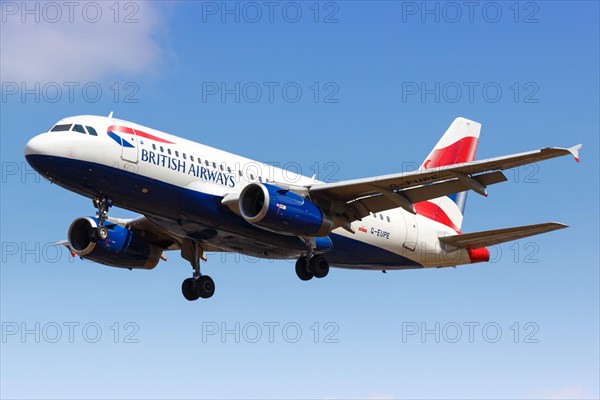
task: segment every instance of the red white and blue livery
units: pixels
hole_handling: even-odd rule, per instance
[[[581,144],[570,148],[549,148],[477,161],[475,157],[481,124],[464,118],[456,118],[418,170],[368,178],[326,183],[127,121],[113,118],[112,113],[108,117],[83,115],[62,119],[48,131],[33,138],[26,145],[25,156],[29,164],[45,178],[71,191],[92,199],[97,212],[95,216],[77,218],[68,229],[68,240],[61,243],[82,258],[110,266],[132,269],[152,269],[165,257],[162,252],[176,250],[192,265],[193,275],[182,283],[182,292],[187,300],[212,297],[215,289],[214,281],[200,271],[200,260],[205,260],[205,252],[235,252],[263,258],[296,259],[296,275],[303,280],[326,277],[331,267],[376,270],[388,270],[443,267],[489,261],[490,253],[485,247],[566,227],[555,222],[463,234],[461,230],[467,192],[472,191],[487,197],[487,187],[506,180],[503,170],[570,154],[578,161]],[[135,219],[122,219],[108,216],[109,207],[113,205],[143,214]]]

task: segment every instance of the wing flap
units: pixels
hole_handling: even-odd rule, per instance
[[[354,209],[353,216],[358,219],[369,215],[370,212],[376,213],[398,207],[407,208],[398,202],[393,196],[403,196],[407,202],[412,204],[468,190],[470,187],[461,179],[450,180],[398,191],[387,195],[378,194],[353,201],[347,204]],[[506,181],[506,177],[501,171],[495,171],[474,176],[473,179],[485,187],[494,184]],[[414,212],[408,208],[409,212]]]
[[[439,240],[446,244],[457,247],[472,249],[490,246],[527,237],[544,233],[568,227],[568,226],[560,223],[552,222],[539,224],[493,230],[457,235],[439,237]]]

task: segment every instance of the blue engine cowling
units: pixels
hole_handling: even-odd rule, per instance
[[[69,228],[68,237],[69,244],[74,253],[85,259],[109,266],[132,269],[153,269],[158,263],[163,251],[158,247],[150,243],[136,233],[118,225],[106,222],[104,226],[108,229],[108,236],[106,240],[92,241],[92,231],[98,227],[98,219],[91,217],[83,217],[75,220]]]
[[[267,230],[290,235],[299,235],[315,237],[327,236],[333,228],[333,221],[322,210],[309,200],[291,191],[267,184],[253,183],[245,187],[239,195],[239,207],[242,217],[248,222]]]

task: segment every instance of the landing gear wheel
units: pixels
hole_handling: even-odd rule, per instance
[[[328,275],[329,269],[329,264],[326,258],[322,256],[315,256],[310,259],[309,265],[309,269],[312,274],[317,278],[322,278]]]
[[[307,281],[313,278],[313,274],[309,271],[308,266],[308,260],[304,257],[302,257],[297,260],[295,267],[296,273],[299,279],[303,281]]]
[[[214,282],[210,276],[206,275],[202,275],[195,280],[194,287],[195,293],[200,297],[205,298],[209,298],[213,296],[215,290],[215,286]]]
[[[98,240],[103,241],[107,239],[108,237],[108,229],[103,225],[102,225],[97,228],[97,236]]]
[[[182,292],[184,297],[189,301],[193,301],[197,300],[200,296],[197,293],[195,289],[195,279],[191,278],[188,278],[183,281],[182,286]]]

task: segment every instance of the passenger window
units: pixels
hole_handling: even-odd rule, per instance
[[[177,150],[175,150],[175,156],[178,157],[179,157],[179,154]]]
[[[233,170],[229,167],[227,167],[228,172],[231,173],[232,171]]]
[[[390,222],[391,222],[390,218],[388,215],[387,218],[386,216],[388,224]]]
[[[87,130],[89,134],[94,136],[98,136],[97,132],[96,131],[93,127],[89,126],[86,126]]]
[[[184,153],[182,153],[182,156],[185,161],[186,159],[186,154]]]
[[[243,174],[241,170],[238,171],[240,177],[244,175]]]
[[[373,213],[373,217],[376,218],[376,213]]]
[[[61,124],[63,125],[58,125],[54,126],[51,130],[51,132],[58,132],[65,131],[69,131],[72,125],[73,124]]]
[[[224,167],[221,163],[220,168],[221,169],[219,170],[224,171]]]
[[[208,166],[209,166],[209,161],[207,160],[205,160],[205,165]]]
[[[212,162],[213,169],[214,167],[216,170],[217,165],[216,167],[216,162]]]
[[[153,144],[152,145],[153,150],[156,150],[156,146],[157,145]]]
[[[167,151],[170,156],[172,153],[170,148],[168,148]]]
[[[259,175],[258,179],[261,183],[262,181],[262,177],[260,176]]]
[[[164,150],[163,146],[160,146],[160,151],[161,153],[165,151]]]
[[[380,214],[380,219],[383,220],[384,218],[382,214]]]

